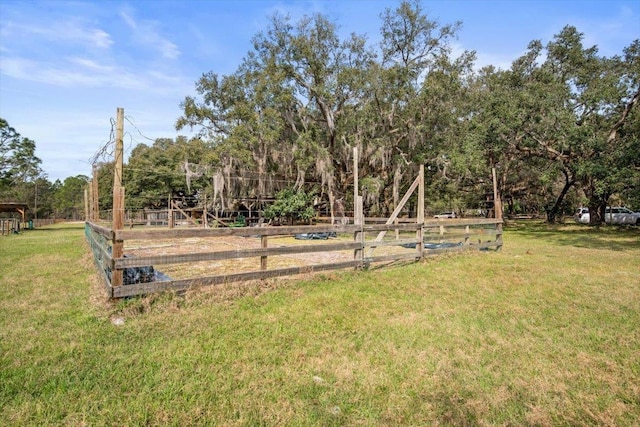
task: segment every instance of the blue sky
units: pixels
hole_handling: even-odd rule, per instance
[[[195,94],[194,83],[205,72],[232,74],[250,49],[252,37],[267,26],[269,16],[277,12],[290,15],[295,19],[319,11],[335,21],[344,35],[354,32],[367,35],[371,45],[379,41],[380,14],[386,9],[397,6],[399,1],[377,0],[218,0],[56,1],[0,0],[0,116],[24,136],[36,141],[38,155],[50,180],[91,173],[90,157],[110,139],[111,121],[118,107],[125,108],[125,148],[129,150],[139,143],[152,143],[145,138],[176,137],[175,122],[180,115],[180,103],[185,96]],[[539,39],[545,44],[566,25],[575,25],[585,36],[585,45],[598,45],[601,55],[617,55],[635,39],[640,38],[640,0],[575,1],[571,0],[497,0],[489,1],[471,0],[425,1],[421,2],[429,17],[445,24],[460,20],[463,24],[455,49],[477,51],[477,66],[491,64],[504,68],[525,51],[530,40]]]

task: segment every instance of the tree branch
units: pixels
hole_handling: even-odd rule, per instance
[[[617,135],[617,131],[623,126],[629,114],[632,109],[640,100],[640,87],[634,95],[632,99],[625,107],[623,111],[620,119],[616,122],[611,130],[609,135],[607,139],[607,143],[610,143],[614,141]]]

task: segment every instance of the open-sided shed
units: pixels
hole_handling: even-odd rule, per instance
[[[19,213],[21,216],[21,222],[25,222],[26,212],[28,209],[28,205],[24,203],[8,202],[0,202],[0,213]]]
[[[8,202],[0,202],[0,214],[5,213],[9,213],[14,214],[16,213],[20,214],[20,218],[16,218],[14,215],[9,219],[4,218],[0,218],[0,235],[9,234],[12,232],[16,232],[19,230],[21,222],[25,222],[26,213],[28,209],[28,205],[24,203]]]

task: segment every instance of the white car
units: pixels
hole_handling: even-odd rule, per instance
[[[456,218],[457,216],[455,212],[444,212],[436,215],[434,215],[434,218],[441,219],[452,218]]]
[[[607,222],[611,222],[613,224],[619,224],[636,225],[640,226],[640,212],[634,212],[627,208],[623,207],[613,207],[607,209],[605,217]]]
[[[634,212],[627,208],[623,207],[606,207],[605,222],[610,224],[623,225],[636,225],[640,226],[640,212]],[[574,217],[577,222],[588,224],[590,221],[589,208],[579,208]]]
[[[579,208],[574,216],[575,220],[580,223],[588,224],[590,221],[589,209],[587,208]]]

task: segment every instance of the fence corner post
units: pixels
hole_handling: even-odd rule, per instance
[[[113,200],[112,210],[113,216],[112,228],[113,230],[112,253],[112,267],[111,282],[112,288],[118,287],[123,285],[123,271],[115,268],[115,260],[124,256],[124,248],[123,241],[118,239],[118,231],[123,230],[124,224],[124,204],[125,198],[124,187],[122,187],[123,165],[123,155],[124,111],[123,107],[117,109],[115,152]]]

